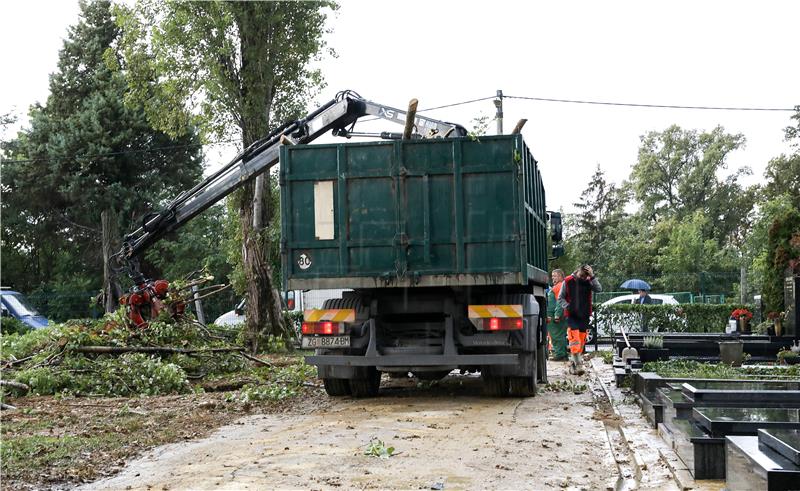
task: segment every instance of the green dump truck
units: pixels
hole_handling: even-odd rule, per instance
[[[431,379],[443,376],[455,369],[481,373],[488,392],[495,395],[535,395],[537,382],[546,381],[544,321],[548,234],[544,187],[535,161],[520,135],[470,137],[463,126],[417,115],[415,99],[406,111],[369,101],[348,89],[299,120],[286,122],[247,148],[195,186],[177,196],[162,209],[144,216],[140,227],[125,236],[122,249],[112,257],[135,284],[124,298],[128,319],[140,328],[163,311],[170,283],[145,277],[138,263],[147,248],[280,161],[282,253],[284,290],[352,289],[316,308],[304,312],[302,345],[317,351],[306,359],[317,367],[329,395],[372,396],[379,390],[381,372]],[[405,125],[403,134],[384,132],[378,136],[390,142],[307,145],[327,132],[339,137],[367,136],[354,131],[356,121],[366,116]],[[560,242],[560,215],[550,214],[553,242]],[[172,303],[168,310],[172,315],[181,314],[186,306]]]
[[[282,146],[280,156],[282,254],[285,289],[352,288],[339,299],[328,300],[322,308],[304,312],[302,346],[317,350],[305,360],[317,367],[329,395],[372,396],[378,394],[381,372],[430,379],[441,378],[453,370],[480,372],[489,395],[535,396],[537,382],[546,382],[546,344],[543,317],[547,281],[548,233],[544,186],[537,165],[521,135],[404,140],[381,142]],[[560,217],[554,217],[554,238],[560,241]]]

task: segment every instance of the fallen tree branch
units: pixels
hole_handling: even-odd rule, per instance
[[[0,403],[0,409],[5,410],[14,410],[18,409],[16,407],[9,404],[4,403]]]
[[[268,366],[272,368],[273,364],[267,361],[265,361],[257,357],[250,355],[247,353],[243,351],[240,355],[263,366]]]
[[[12,366],[23,363],[31,359],[39,353],[34,354],[20,359],[4,361],[0,361],[0,366],[1,364],[3,369],[12,367]]]
[[[238,390],[248,384],[255,385],[267,385],[271,384],[292,385],[321,389],[323,386],[306,382],[295,382],[279,380],[264,381],[253,379],[243,379],[234,381],[215,384],[212,383],[199,385],[207,392],[224,392]]]
[[[80,346],[71,348],[72,351],[80,353],[111,354],[122,354],[131,352],[150,353],[196,354],[207,353],[236,352],[242,352],[246,349],[242,347],[220,348],[211,348],[191,349],[168,347],[130,346]]]
[[[17,389],[27,391],[31,390],[29,386],[23,383],[18,382],[9,380],[0,380],[0,386],[6,386]]]

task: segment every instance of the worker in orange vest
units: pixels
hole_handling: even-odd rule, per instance
[[[579,375],[584,373],[582,359],[582,355],[585,346],[592,310],[592,293],[602,291],[602,287],[595,276],[591,266],[585,264],[578,268],[573,274],[566,277],[559,293],[558,300],[564,310],[567,320],[567,337],[569,342],[570,356],[570,373]]]
[[[564,279],[564,272],[560,269],[554,269],[551,274],[553,287],[548,291],[547,298],[547,331],[551,339],[552,347],[552,356],[555,361],[562,361],[567,359],[567,325],[561,305],[557,301]]]

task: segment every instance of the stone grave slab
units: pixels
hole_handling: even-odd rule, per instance
[[[720,437],[731,435],[756,435],[759,429],[800,429],[800,409],[763,408],[719,407],[694,407],[691,418],[701,427],[713,436]]]
[[[800,485],[800,467],[769,448],[759,444],[759,438],[755,436],[726,436],[725,465],[726,489],[732,491],[746,491],[761,489],[770,491],[777,490],[797,489]]]
[[[759,443],[761,447],[765,446],[770,449],[781,455],[794,464],[800,466],[800,430],[770,430],[760,429],[758,432]]]
[[[693,381],[684,383],[682,387],[683,394],[697,406],[761,407],[780,408],[800,408],[800,384],[793,381],[713,382],[709,381]]]
[[[675,419],[689,419],[692,414],[692,402],[687,399],[680,390],[673,389],[669,387],[663,387],[657,391],[658,399],[663,404],[662,415],[663,422],[668,423]]]
[[[669,434],[672,447],[695,479],[725,479],[725,439],[716,437],[710,436],[690,420],[675,420],[662,426]]]

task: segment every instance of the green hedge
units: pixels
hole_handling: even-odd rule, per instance
[[[619,326],[624,326],[627,332],[640,332],[644,323],[650,332],[690,332],[701,333],[724,332],[732,311],[739,308],[746,308],[754,313],[753,305],[730,304],[699,304],[657,305],[615,304],[606,306],[596,305],[594,311],[600,336],[609,336],[613,327],[614,332],[619,332]]]

